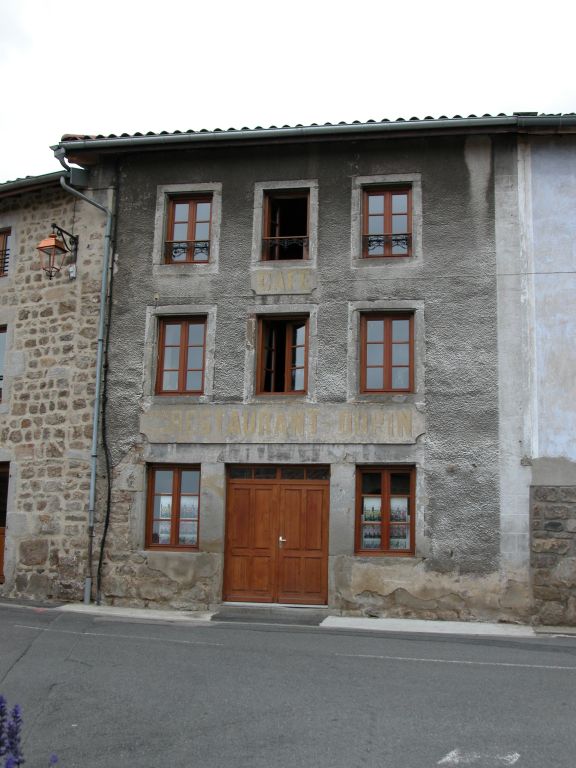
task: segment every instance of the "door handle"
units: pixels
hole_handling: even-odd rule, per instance
[[[279,536],[279,543],[282,544],[286,542],[287,540],[283,536]]]

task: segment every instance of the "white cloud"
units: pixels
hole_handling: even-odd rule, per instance
[[[576,110],[576,93],[572,81],[571,31],[565,3],[552,0],[544,8],[521,1],[472,3],[414,0],[408,3],[361,0],[353,4],[339,0],[294,0],[283,4],[260,0],[221,0],[217,3],[183,0],[147,5],[140,0],[101,0],[97,5],[56,0],[2,0],[0,7],[0,80],[3,84],[0,156],[0,180],[59,169],[48,146],[57,142],[63,133],[111,133],[345,121],[448,114],[476,114],[534,110],[556,112]]]

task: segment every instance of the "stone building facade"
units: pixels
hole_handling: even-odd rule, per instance
[[[115,211],[115,256],[110,305],[108,381],[104,397],[112,478],[110,490],[101,476],[96,543],[103,546],[102,599],[116,605],[205,609],[227,602],[327,605],[333,612],[428,618],[576,623],[573,524],[576,457],[569,431],[574,419],[573,264],[574,118],[526,114],[504,117],[118,137],[63,136],[58,152],[89,170],[93,190],[106,190]],[[52,187],[32,198],[38,232],[53,195],[81,235],[77,283],[29,281],[31,294],[1,294],[13,312],[29,312],[9,335],[6,375],[10,389],[0,460],[10,464],[5,593],[79,598],[86,569],[87,455],[91,422],[97,281],[101,270],[102,217]],[[54,318],[41,353],[36,351],[43,317]],[[29,247],[19,250],[23,260],[34,258]],[[21,195],[7,206],[27,205]]]
[[[448,618],[526,619],[531,613],[527,520],[529,481],[520,446],[502,452],[503,435],[517,428],[518,412],[499,392],[499,362],[510,324],[525,321],[507,301],[512,290],[500,276],[500,263],[516,258],[522,225],[518,195],[518,120],[480,121],[361,126],[123,138],[67,137],[60,145],[72,160],[94,167],[104,178],[118,166],[117,270],[112,313],[109,402],[110,444],[115,471],[103,593],[116,604],[206,607],[223,601],[324,603],[339,611]],[[408,334],[404,351],[394,346],[395,322]],[[403,253],[400,240],[369,237],[397,233],[411,236]],[[381,374],[400,378],[372,385]],[[279,382],[276,356],[285,357]],[[516,484],[513,505],[506,489]]]
[[[102,263],[103,217],[89,206],[71,197],[59,184],[61,172],[0,185],[0,232],[6,233],[9,247],[0,281],[0,329],[3,333],[2,358],[2,397],[0,405],[0,460],[1,478],[0,531],[3,535],[0,595],[73,599],[81,598],[86,566],[87,538],[86,516],[88,493],[98,309]],[[66,268],[49,280],[40,267],[36,245],[50,234],[52,223],[79,236],[78,277],[72,281]]]

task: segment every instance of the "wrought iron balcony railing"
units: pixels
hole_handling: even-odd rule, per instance
[[[363,236],[363,252],[365,257],[390,256],[395,256],[410,255],[412,243],[412,235],[408,233],[404,234],[371,234]]]
[[[196,263],[204,263],[209,261],[210,247],[210,240],[198,240],[196,241],[167,241],[165,244],[165,259],[166,263],[185,263],[189,262]]]
[[[308,256],[308,236],[302,237],[271,237],[263,238],[263,260],[275,260],[306,259]]]

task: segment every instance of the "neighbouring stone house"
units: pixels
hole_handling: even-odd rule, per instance
[[[37,177],[29,177],[0,185],[0,249],[3,255],[0,282],[0,559],[0,594],[75,600],[81,598],[86,566],[87,538],[86,514],[88,493],[97,328],[102,260],[103,218],[100,213],[63,190],[59,184],[62,171]],[[72,280],[66,267],[50,281],[41,269],[36,245],[50,234],[52,222],[79,237],[77,278]]]
[[[335,611],[375,615],[576,623],[575,453],[574,254],[576,179],[575,142],[576,116],[518,115],[110,137],[64,136],[57,152],[90,171],[92,189],[114,189],[115,263],[111,294],[109,374],[105,391],[106,441],[112,467],[110,496],[103,480],[97,513],[97,543],[103,542],[102,598],[111,604],[189,609],[214,607],[223,601],[326,605]],[[10,594],[32,594],[49,580],[52,595],[62,594],[57,567],[13,562]],[[76,557],[75,594],[80,589],[82,546],[69,555],[55,534],[43,536],[26,508],[22,550],[53,546],[59,557]],[[54,501],[50,524],[65,528],[64,513]]]

